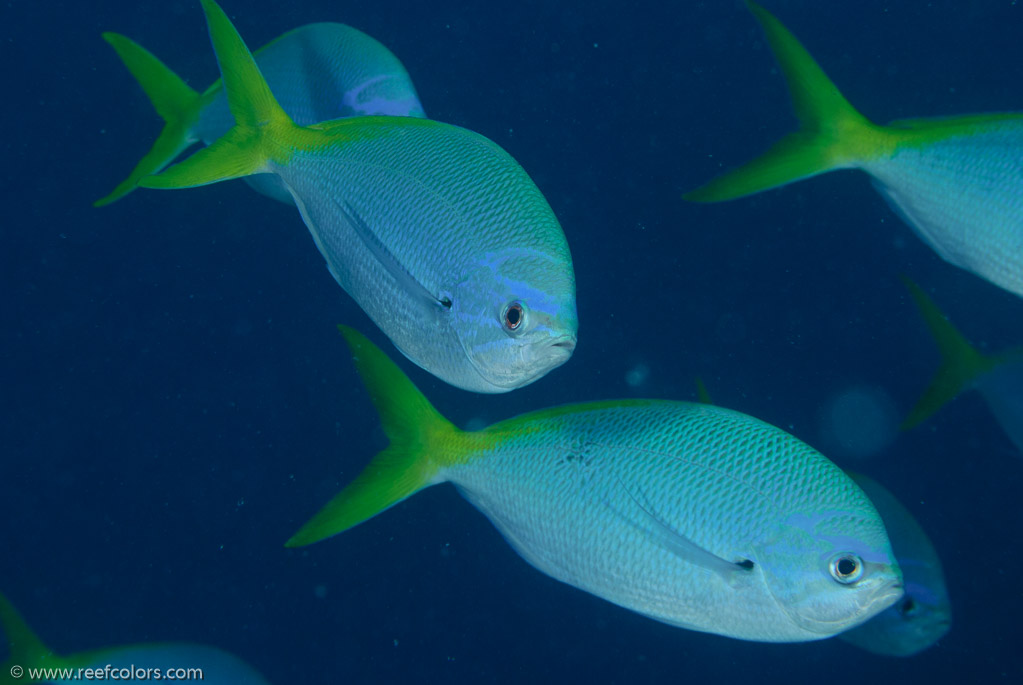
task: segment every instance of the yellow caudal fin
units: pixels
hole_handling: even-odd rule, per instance
[[[31,677],[29,672],[39,668],[57,668],[65,666],[65,662],[43,643],[5,596],[0,593],[0,624],[6,637],[9,659],[0,666],[0,684],[11,683],[41,683],[44,679]]]
[[[284,163],[290,156],[289,133],[300,131],[276,101],[250,52],[235,28],[221,8],[212,0],[202,0],[211,38],[218,61],[231,112],[235,119],[236,125],[212,144],[159,174],[141,179],[139,185],[150,188],[173,189],[199,186],[267,171],[270,161]]]
[[[165,126],[150,150],[140,161],[130,175],[108,195],[96,201],[93,206],[100,207],[109,204],[128,194],[137,187],[139,179],[159,171],[168,164],[180,153],[196,141],[192,129],[198,118],[201,98],[199,94],[147,50],[123,35],[107,32],[102,36],[113,48],[147,95],[157,112],[165,120]]]
[[[286,543],[288,547],[304,546],[342,532],[370,518],[428,486],[443,481],[440,470],[465,452],[463,433],[441,415],[396,365],[377,347],[357,331],[349,327],[339,326],[349,346],[358,371],[380,416],[384,431],[390,442],[387,448],[375,456],[362,472]]]
[[[918,285],[907,277],[901,276],[941,352],[942,362],[931,383],[901,425],[903,430],[911,429],[925,420],[960,393],[978,376],[994,368],[998,362],[978,352],[947,319],[943,313]]]
[[[732,199],[766,190],[836,169],[856,167],[860,162],[891,152],[894,140],[883,127],[875,126],[854,109],[802,45],[776,18],[754,2],[748,0],[747,5],[761,25],[789,88],[795,112],[800,124],[800,129],[778,141],[767,153],[685,195],[685,199],[696,202],[714,202]]]

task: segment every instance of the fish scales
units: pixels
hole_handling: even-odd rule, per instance
[[[719,628],[741,636],[751,613],[768,613],[772,607],[752,603],[728,615],[736,587],[709,571],[686,562],[643,530],[644,515],[653,514],[681,535],[723,559],[734,562],[757,557],[753,544],[773,521],[796,513],[816,511],[839,498],[855,512],[871,505],[837,467],[800,441],[756,419],[724,409],[680,402],[654,401],[616,406],[578,406],[578,412],[551,417],[542,412],[524,417],[510,426],[499,424],[486,431],[498,441],[485,455],[441,472],[493,523],[526,560],[553,577],[673,625],[697,628],[710,607],[721,604],[715,611]]]
[[[922,239],[946,261],[971,271],[1012,292],[1023,293],[1023,154],[1023,119],[1000,117],[985,124],[964,124],[964,135],[952,135],[928,142],[925,147],[914,143],[900,145],[891,157],[866,161],[861,167],[873,176],[886,199]]]

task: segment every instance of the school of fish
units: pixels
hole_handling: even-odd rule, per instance
[[[385,353],[354,328],[339,326],[390,444],[285,544],[302,547],[344,532],[430,486],[450,483],[489,520],[526,563],[558,580],[665,624],[745,640],[800,643],[834,636],[878,655],[909,657],[936,644],[950,630],[952,610],[938,551],[911,512],[891,492],[866,475],[844,471],[798,438],[746,414],[704,403],[646,399],[588,402],[533,411],[474,431],[460,430],[441,415]],[[222,78],[199,93],[140,45],[119,33],[103,33],[164,120],[164,129],[127,178],[94,205],[107,206],[140,188],[181,189],[241,178],[262,194],[295,207],[333,277],[403,355],[437,378],[472,393],[505,393],[539,380],[572,357],[578,334],[575,276],[568,241],[552,207],[524,169],[499,145],[471,130],[428,119],[406,68],[384,45],[353,27],[334,23],[302,25],[252,53],[215,0],[201,0]],[[1023,298],[1023,113],[999,113],[873,123],[857,112],[791,32],[757,3],[747,2],[786,78],[800,127],[761,156],[686,194],[693,203],[732,200],[838,169],[862,169],[895,212],[943,259]],[[910,430],[968,388],[978,390],[1017,451],[1023,453],[1023,348],[987,356],[969,344],[918,284],[902,279],[942,354],[941,366],[902,427]],[[172,643],[128,645],[61,656],[45,645],[1,594],[0,621],[11,655],[0,673],[0,682],[11,682],[13,664],[66,670],[64,676],[28,673],[16,682],[42,682],[80,672],[178,661],[203,668],[206,682],[265,684],[263,677],[240,658],[212,646]],[[174,164],[196,142],[205,147]]]

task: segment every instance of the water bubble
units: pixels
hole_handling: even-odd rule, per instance
[[[648,380],[650,373],[650,368],[646,363],[639,362],[626,372],[625,377],[625,381],[628,386],[632,388],[637,388],[641,386]]]
[[[896,438],[898,431],[898,412],[894,402],[885,390],[877,386],[858,384],[846,388],[833,395],[822,408],[820,418],[820,428],[822,439],[836,454],[861,459],[873,456],[888,447]]]

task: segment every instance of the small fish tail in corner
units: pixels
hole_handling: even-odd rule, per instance
[[[0,683],[33,683],[40,682],[40,678],[35,678],[30,675],[30,670],[45,666],[55,667],[60,665],[61,660],[39,638],[5,596],[0,593],[0,624],[7,640],[9,659],[0,666]]]

